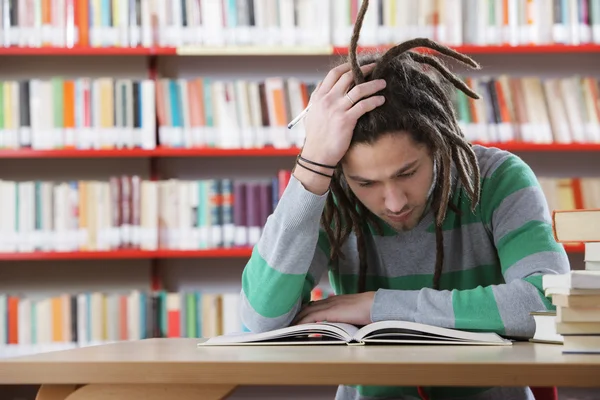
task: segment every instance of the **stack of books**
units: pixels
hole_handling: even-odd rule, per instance
[[[580,242],[585,243],[585,270],[574,270],[564,274],[551,274],[543,276],[543,287],[546,297],[552,298],[552,304],[557,307],[554,319],[555,333],[562,337],[563,347],[563,353],[577,353],[600,354],[600,209],[582,209],[576,210],[553,211],[553,225],[555,238],[559,243]]]

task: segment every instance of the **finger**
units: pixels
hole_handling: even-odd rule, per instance
[[[312,313],[315,312],[315,306],[311,304],[307,306],[300,310],[301,311],[297,314],[292,322],[292,324],[297,324],[299,320],[301,320]]]
[[[311,94],[309,98],[309,103],[312,103],[316,94],[318,94],[319,89],[321,86],[323,81],[319,81],[316,86],[312,93]]]
[[[341,95],[345,94],[348,90],[349,86],[354,82],[354,75],[352,71],[347,71],[349,72],[344,73],[336,83],[329,93],[336,95]],[[377,63],[367,64],[361,67],[361,71],[366,74],[372,71],[375,67]]]
[[[320,312],[327,309],[331,307],[331,301],[325,301],[329,299],[324,299],[326,300],[321,300],[310,304],[301,309],[294,319],[294,321],[298,321],[308,315],[316,312]]]
[[[379,79],[371,81],[355,86],[346,94],[355,104],[364,99],[369,97],[382,90],[386,87],[386,81],[383,79]],[[345,97],[346,102],[348,105],[347,110],[354,105]]]
[[[374,96],[362,100],[358,102],[347,111],[348,116],[356,120],[357,120],[363,115],[367,113],[384,104],[385,100],[384,96]]]
[[[295,325],[299,325],[309,323],[313,323],[325,321],[327,320],[327,316],[326,315],[327,311],[320,311],[322,312],[317,312],[311,313],[305,316],[299,320],[298,321]]]
[[[322,94],[327,94],[343,74],[351,70],[351,66],[350,63],[344,63],[330,70],[324,79],[322,83],[321,87],[319,91]]]

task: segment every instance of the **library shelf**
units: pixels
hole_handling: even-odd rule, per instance
[[[530,142],[508,141],[510,142],[494,143],[471,142],[474,144],[479,144],[488,147],[496,147],[503,150],[512,151],[550,152],[595,152],[600,151],[600,143],[534,143]]]
[[[507,45],[497,45],[481,46],[475,45],[447,46],[457,51],[466,54],[549,54],[572,53],[593,53],[600,52],[600,45],[596,44],[570,45],[556,44],[550,44],[546,45],[519,45],[515,46]],[[356,49],[359,53],[366,52],[382,52],[392,47],[389,45],[383,45],[379,46],[360,46]],[[333,55],[347,55],[349,51],[349,47],[333,47]],[[430,52],[434,50],[424,49],[422,51]]]
[[[199,250],[171,250],[167,249],[154,251],[134,250],[98,251],[50,252],[30,252],[0,253],[0,261],[50,261],[112,260],[143,259],[165,259],[188,258],[194,259],[203,258],[224,258],[231,259],[235,258],[246,259],[250,257],[252,253],[252,247],[243,247],[239,248],[223,248]],[[572,254],[584,252],[584,244],[569,244],[564,246],[566,251]]]
[[[129,249],[109,251],[84,251],[62,252],[58,251],[48,252],[26,252],[0,253],[0,261],[45,261],[94,260],[159,259],[188,258],[250,258],[253,248],[243,247],[241,248],[222,248],[199,250],[172,250],[168,249],[152,251]]]
[[[286,148],[276,148],[272,147],[258,148],[239,148],[235,149],[221,148],[178,148],[160,147],[155,150],[153,155],[157,157],[243,157],[262,157],[285,156],[297,156],[302,149],[296,147]]]
[[[160,146],[155,149],[89,149],[82,150],[74,149],[40,150],[26,149],[17,149],[13,150],[5,149],[0,150],[0,159],[5,159],[56,158],[129,158],[152,157],[262,157],[285,156],[295,156],[299,154],[300,149],[295,147],[282,149],[270,147],[262,148],[233,149],[204,147],[200,148],[180,148],[160,147]]]
[[[177,55],[182,56],[242,56],[246,55],[251,56],[308,56],[312,55],[325,56],[334,54],[334,47],[330,45],[316,46],[306,46],[302,45],[286,46],[273,45],[271,46],[190,46],[178,47],[175,51]]]
[[[67,55],[76,56],[159,56],[164,55],[193,56],[312,56],[347,55],[350,47],[326,45],[316,46],[305,45],[289,46],[240,46],[194,46],[172,47],[91,47],[87,46],[59,47],[46,46],[40,47],[0,47],[0,55],[25,56],[63,56]],[[502,45],[480,46],[476,45],[448,46],[458,51],[467,54],[529,54],[592,53],[600,52],[600,45],[596,44],[570,45],[551,44],[549,45]],[[359,46],[358,52],[385,51],[394,45],[367,46]],[[426,48],[421,51],[431,51]]]
[[[15,159],[46,158],[125,158],[150,157],[156,154],[156,149],[142,149],[138,148],[130,149],[60,149],[40,150],[26,148],[22,149],[4,149],[0,150],[0,159],[14,158]]]
[[[132,47],[90,47],[86,46],[62,47],[54,47],[50,46],[38,47],[0,47],[0,55],[7,56],[74,56],[140,56],[163,55],[176,55],[176,48]]]
[[[41,150],[27,149],[0,149],[0,159],[20,159],[43,158],[55,159],[60,158],[132,158],[151,157],[155,158],[180,157],[276,157],[297,156],[302,149],[296,147],[288,148],[276,148],[272,147],[258,148],[218,148],[208,147],[186,148],[159,147],[152,149],[86,149],[82,150],[74,149]],[[490,147],[495,147],[509,151],[550,152],[600,152],[600,143],[579,143],[565,144],[553,143],[545,144],[521,142],[487,143],[473,142],[473,144],[479,144]]]

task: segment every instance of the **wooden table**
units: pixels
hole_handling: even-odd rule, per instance
[[[561,355],[562,346],[548,344],[518,343],[508,346],[306,346],[197,347],[198,339],[149,339],[140,341],[127,342],[0,360],[0,384],[42,384],[37,400],[124,399],[224,399],[239,385],[332,385],[345,384],[423,386],[546,386],[587,387],[600,386],[600,355]],[[168,389],[169,397],[163,397]]]

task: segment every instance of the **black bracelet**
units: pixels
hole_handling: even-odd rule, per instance
[[[336,169],[336,166],[331,166],[311,161],[307,159],[306,159],[300,155],[298,155],[298,158],[301,159],[301,160],[311,164],[314,165],[326,168],[332,169]]]
[[[317,171],[306,166],[301,163],[297,160],[297,162],[296,163],[302,167],[312,172],[320,175],[325,177],[332,178],[333,178],[333,175],[328,175],[319,171]]]

